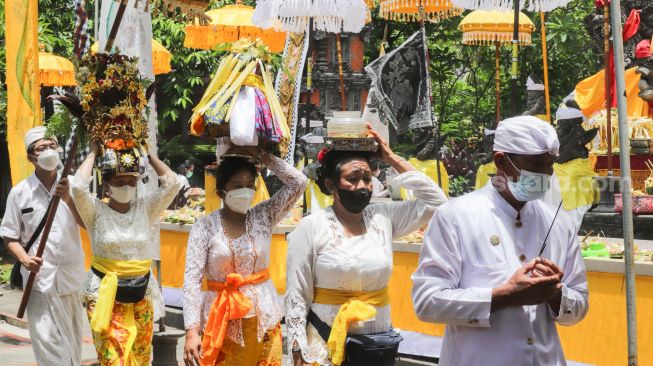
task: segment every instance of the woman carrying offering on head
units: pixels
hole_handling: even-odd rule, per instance
[[[138,147],[120,150],[106,149],[99,160],[105,197],[109,198],[108,204],[100,200],[89,192],[94,162],[99,150],[93,143],[90,153],[70,182],[73,201],[89,233],[93,255],[91,266],[84,287],[87,311],[99,360],[101,365],[149,365],[151,356],[153,329],[153,322],[163,315],[165,310],[161,293],[155,278],[150,272],[154,249],[151,241],[149,228],[158,219],[161,212],[171,203],[180,187],[174,172],[154,155],[145,156],[142,149]],[[155,194],[139,197],[136,184],[149,162],[159,176],[160,186]]]
[[[318,183],[323,192],[335,198],[331,207],[303,219],[292,234],[288,236],[287,287],[286,296],[286,321],[288,332],[288,343],[292,349],[294,365],[393,365],[400,337],[391,327],[387,288],[392,269],[392,240],[408,234],[427,224],[437,207],[447,199],[443,191],[433,182],[392,151],[387,143],[368,125],[369,132],[379,145],[378,158],[396,169],[400,174],[396,179],[405,187],[414,191],[417,200],[369,205],[373,188],[373,173],[369,163],[372,157],[369,153],[349,151],[322,151],[319,156]],[[345,339],[357,335],[370,335],[374,342],[371,346],[387,352],[366,352],[365,347],[351,342],[346,346]]]
[[[258,154],[259,160],[284,183],[284,187],[273,195],[270,199],[250,208],[255,193],[257,172],[256,167],[248,158],[228,157],[223,158],[216,172],[216,191],[224,203],[224,208],[197,220],[189,235],[184,283],[184,319],[186,331],[184,358],[186,365],[221,365],[256,366],[281,365],[282,345],[280,321],[283,316],[283,305],[269,276],[268,269],[272,231],[301,196],[307,183],[304,175],[280,159],[261,150]],[[209,292],[201,294],[203,278],[207,283]]]

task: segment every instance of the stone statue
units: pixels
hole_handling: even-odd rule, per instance
[[[583,122],[582,113],[577,103],[572,99],[566,102],[558,111],[557,116],[557,126],[556,130],[560,143],[560,149],[557,163],[562,164],[577,159],[584,159],[589,157],[589,151],[587,146],[596,136],[599,130],[597,127],[586,131],[582,126]]]
[[[546,104],[544,86],[539,78],[532,74],[528,79],[527,84],[527,106],[526,110],[522,115],[538,116],[539,115],[546,115]]]
[[[636,59],[637,73],[641,75],[641,79],[638,86],[640,90],[638,96],[651,104],[653,101],[653,57],[651,51],[651,42],[647,40],[643,40],[638,45],[636,52]]]
[[[417,148],[416,158],[422,161],[427,160],[431,160],[435,159],[438,153],[436,149],[436,136],[435,129],[429,127],[427,128],[421,128],[414,130],[415,135],[414,142]]]

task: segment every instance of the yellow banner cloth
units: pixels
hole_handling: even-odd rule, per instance
[[[593,177],[598,175],[593,170],[589,159],[577,159],[561,164],[554,164],[554,171],[560,183],[563,205],[564,210],[572,210],[581,207],[598,203],[600,200],[600,193],[597,184],[594,180]]]
[[[207,281],[208,290],[219,293],[211,306],[203,336],[202,343],[202,348],[203,354],[200,365],[205,366],[215,366],[221,348],[222,348],[229,320],[244,318],[252,307],[252,301],[238,290],[243,285],[260,283],[269,279],[269,272],[267,268],[256,273],[246,277],[238,273],[232,273],[228,275],[225,282]]]
[[[576,85],[575,92],[575,99],[580,107],[584,115],[588,117],[605,108],[605,70],[603,70],[583,80]],[[649,117],[649,104],[638,96],[639,90],[638,85],[642,76],[636,72],[637,68],[633,67],[625,71],[628,116],[632,118],[645,117]]]
[[[427,160],[421,161],[414,157],[408,160],[409,163],[419,171],[427,176],[433,180],[437,185],[438,181],[438,177],[437,173],[436,160]],[[449,178],[448,173],[444,164],[440,160],[440,168],[441,188],[448,196],[449,192]],[[408,198],[408,194],[406,193],[405,189],[401,188],[401,198],[405,200]]]
[[[118,286],[118,277],[131,277],[142,276],[150,272],[151,260],[115,260],[93,256],[91,266],[105,274],[100,283],[98,297],[95,308],[91,317],[90,324],[91,328],[94,332],[101,333],[108,329],[114,304]],[[130,355],[132,346],[136,338],[136,325],[133,312],[133,306],[130,307],[124,318],[126,324],[124,324],[128,331],[128,339],[125,349],[125,359],[130,364]]]
[[[341,305],[339,310],[333,322],[332,329],[327,344],[331,358],[331,362],[335,365],[339,365],[344,361],[345,343],[349,325],[353,322],[370,319],[377,315],[375,307],[385,306],[389,304],[388,288],[384,288],[379,290],[366,292],[362,291],[345,291],[321,288],[315,288],[313,302],[316,303],[330,305]]]
[[[493,161],[492,162],[479,166],[476,175],[475,186],[475,190],[479,189],[486,185],[490,178],[490,174],[496,174],[497,170],[495,165]]]
[[[7,138],[12,181],[14,186],[32,174],[34,168],[27,159],[24,138],[26,131],[35,126],[41,125],[40,108],[39,62],[38,57],[39,52],[37,39],[38,25],[38,1],[5,0],[5,31],[7,103]]]

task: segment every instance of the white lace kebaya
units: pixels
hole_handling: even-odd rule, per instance
[[[370,205],[362,212],[367,232],[362,235],[348,238],[344,228],[330,207],[303,219],[293,233],[288,236],[288,250],[286,304],[286,321],[289,345],[299,345],[304,361],[310,364],[331,365],[326,344],[311,324],[307,325],[306,316],[311,308],[320,319],[331,326],[340,306],[313,303],[314,287],[350,291],[374,291],[387,287],[393,264],[392,240],[408,234],[426,225],[437,207],[447,200],[443,191],[431,180],[420,172],[408,171],[395,178],[405,188],[412,189],[416,200],[401,202]],[[349,334],[364,334],[388,331],[391,326],[389,306],[376,307],[377,313],[375,319],[354,323],[349,328]]]
[[[239,238],[230,241],[224,234],[220,211],[216,211],[198,220],[191,230],[188,242],[184,280],[184,293],[183,310],[185,329],[195,328],[204,329],[210,309],[216,297],[216,292],[201,292],[202,279],[220,282],[225,282],[228,274],[239,273],[246,277],[269,267],[271,235],[273,229],[293,206],[303,193],[308,180],[302,173],[278,158],[265,154],[261,160],[285,185],[269,199],[248,210],[246,220],[246,232]],[[257,317],[258,325],[257,334],[260,342],[266,332],[276,326],[283,316],[282,301],[270,279],[261,283],[241,286],[240,290],[254,305],[245,318]],[[229,320],[226,337],[236,343],[244,346],[241,319]]]
[[[93,256],[117,260],[143,260],[152,259],[155,252],[150,239],[150,225],[159,219],[160,213],[168,207],[178,192],[180,185],[176,178],[176,173],[172,173],[159,177],[160,185],[156,193],[133,200],[128,211],[124,214],[111,209],[108,205],[91,194],[89,188],[92,178],[84,179],[77,175],[70,178],[71,194],[78,212],[84,222],[90,237]],[[155,277],[151,273],[145,298],[152,300],[155,321],[165,314],[165,305]],[[87,300],[97,300],[99,285],[101,280],[93,271],[89,271],[84,286],[84,293]]]

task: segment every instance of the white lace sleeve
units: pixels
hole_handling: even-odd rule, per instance
[[[305,190],[308,180],[305,175],[284,161],[272,155],[263,155],[262,160],[266,165],[285,185],[268,200],[259,204],[262,210],[267,212],[270,226],[274,226],[282,220],[288,211],[290,211]]]
[[[87,230],[90,230],[94,222],[96,214],[97,208],[95,200],[97,199],[91,194],[89,187],[93,178],[85,179],[78,175],[76,175],[69,177],[70,191],[76,209],[84,223]]]
[[[204,269],[206,265],[208,255],[210,236],[206,223],[207,219],[205,217],[199,219],[193,226],[190,232],[187,247],[185,273],[184,271],[183,300],[183,313],[185,330],[195,327],[200,328],[201,290]]]
[[[306,318],[312,303],[314,280],[312,267],[315,254],[312,242],[312,229],[311,217],[303,220],[292,233],[288,235],[287,276],[287,282],[285,302],[287,334],[290,346],[297,344],[300,348],[304,359],[306,360],[309,352],[306,330]]]
[[[180,188],[181,184],[178,180],[176,175],[173,171],[169,173],[159,177],[160,185],[158,188],[157,192],[147,197],[148,198],[147,203],[148,211],[150,222],[156,221],[163,210],[164,210],[171,204]]]
[[[416,200],[395,203],[379,204],[378,207],[391,219],[393,232],[393,238],[398,238],[409,234],[418,229],[427,225],[434,213],[436,208],[447,201],[446,195],[438,185],[425,175],[417,171],[408,171],[395,178],[395,181],[407,189],[411,189]]]

